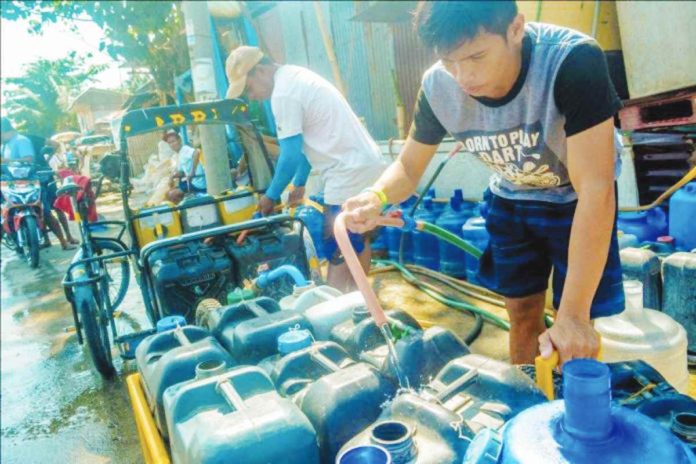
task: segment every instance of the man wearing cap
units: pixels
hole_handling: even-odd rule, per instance
[[[343,96],[332,84],[314,72],[298,66],[275,64],[256,47],[240,46],[229,55],[226,64],[226,71],[229,82],[227,98],[236,98],[244,94],[251,100],[270,100],[280,146],[280,153],[271,185],[260,199],[259,208],[263,215],[269,214],[291,180],[294,186],[289,198],[291,203],[299,201],[304,195],[304,188],[310,169],[314,168],[320,176],[324,189],[325,209],[324,246],[330,261],[327,280],[330,285],[342,290],[351,289],[355,286],[333,238],[333,222],[344,201],[370,187],[386,167],[380,151]],[[369,238],[358,234],[351,234],[351,240],[365,269],[369,268],[370,255]]]

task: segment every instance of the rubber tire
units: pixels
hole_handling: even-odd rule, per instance
[[[93,293],[93,287],[89,286],[77,287],[75,293],[75,303],[77,307],[80,321],[86,343],[90,352],[93,365],[103,378],[108,379],[114,376],[115,370],[113,364],[111,353],[111,347],[108,336],[108,322],[100,325],[96,317],[98,309]]]
[[[28,215],[23,218],[21,227],[24,228],[24,233],[26,241],[27,252],[26,254],[30,267],[34,269],[39,266],[39,253],[40,249],[39,238],[39,228],[35,216]]]
[[[130,272],[130,267],[128,257],[124,257],[120,267],[121,279],[121,283],[114,298],[111,302],[111,307],[112,311],[115,311],[117,307],[121,304],[125,296],[129,286]],[[110,240],[95,238],[94,243],[95,256],[102,256],[101,250],[106,250],[112,253],[126,251],[119,243]]]

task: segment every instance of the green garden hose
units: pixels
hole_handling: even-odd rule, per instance
[[[393,261],[379,260],[374,261],[380,265],[392,266],[401,273],[406,280],[437,301],[456,309],[480,315],[484,320],[504,330],[509,330],[509,322],[490,312],[460,300],[443,295],[436,287],[419,281],[407,268]]]

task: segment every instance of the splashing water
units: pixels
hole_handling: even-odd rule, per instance
[[[389,361],[396,375],[399,385],[403,389],[410,389],[410,385],[407,377],[404,375],[399,362],[394,344],[393,339],[389,326],[386,324],[380,328],[380,329],[385,340],[388,352]]]

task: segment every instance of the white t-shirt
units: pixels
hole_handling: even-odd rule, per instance
[[[187,177],[191,172],[193,164],[193,157],[195,153],[195,149],[193,147],[186,145],[182,145],[178,155],[178,170],[184,173]],[[199,159],[194,176],[191,181],[192,185],[200,189],[206,189],[205,171]]]
[[[318,172],[324,185],[324,199],[327,204],[338,205],[373,184],[385,169],[386,164],[377,145],[353,112],[346,100],[334,86],[317,74],[307,69],[291,65],[283,65],[275,73],[271,105],[276,124],[278,138],[282,139],[302,134],[305,154],[313,169]]]

